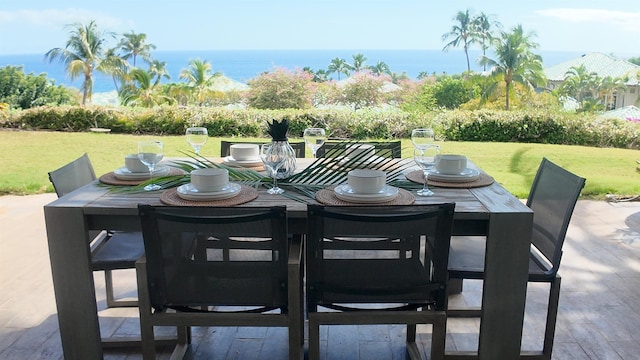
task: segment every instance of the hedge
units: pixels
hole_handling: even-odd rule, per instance
[[[540,111],[505,111],[485,110],[467,111],[457,110],[434,113],[413,113],[391,108],[386,109],[372,108],[355,111],[345,109],[269,110],[166,106],[152,109],[66,106],[42,107],[7,113],[0,117],[0,127],[30,130],[71,131],[88,131],[91,127],[109,128],[114,133],[173,135],[182,135],[187,127],[195,125],[207,127],[210,136],[230,137],[237,136],[266,136],[266,122],[275,119],[287,118],[290,122],[290,136],[301,137],[305,127],[324,127],[332,137],[359,139],[373,138],[380,139],[408,138],[412,128],[429,126],[435,128],[439,139],[451,141],[516,142],[561,144],[640,149],[639,133],[640,125],[629,121],[622,120],[600,119],[594,114],[575,114]]]

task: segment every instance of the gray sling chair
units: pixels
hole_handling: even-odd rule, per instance
[[[306,289],[309,326],[309,360],[320,359],[319,325],[354,324],[407,324],[407,352],[412,359],[422,358],[416,342],[416,324],[433,324],[430,359],[441,359],[445,350],[447,287],[447,264],[455,203],[414,206],[377,206],[357,207],[308,205],[308,230],[306,258]],[[333,311],[320,311],[322,307]]]
[[[357,142],[359,144],[367,144],[374,145],[376,156],[387,158],[401,158],[401,141],[383,141],[379,142],[373,141]],[[338,141],[326,141],[317,151],[316,155],[318,158],[323,157],[328,157],[332,158],[345,155],[346,151],[346,146],[356,142],[354,140],[345,139]]]
[[[176,326],[178,330],[178,343],[171,358],[183,358],[191,341],[190,326],[240,326],[287,327],[289,335],[289,359],[302,359],[304,345],[302,293],[302,246],[300,242],[288,243],[286,207],[278,206],[269,208],[160,206],[139,205],[146,255],[137,264],[143,358],[147,360],[155,359],[154,326]]]
[[[104,271],[105,277],[106,299],[107,307],[138,307],[138,300],[118,300],[114,298],[112,271],[124,269],[134,269],[136,261],[145,254],[141,232],[124,232],[102,231],[97,233],[90,234],[92,238],[91,247],[91,271]],[[47,174],[58,196],[61,197],[83,186],[96,180],[96,176],[88,155],[86,153],[77,159]],[[139,344],[140,338],[118,337],[102,338],[103,347],[110,347],[133,346]]]
[[[528,282],[545,282],[550,284],[543,348],[541,352],[523,352],[520,357],[528,359],[551,359],[560,291],[561,279],[558,274],[562,253],[562,248],[573,210],[585,183],[584,179],[543,158],[533,182],[526,205],[534,211]],[[470,238],[452,238],[449,265],[450,279],[484,279],[484,264],[485,242]],[[479,317],[481,312],[477,309],[449,309],[447,313],[449,317]],[[477,357],[477,354],[461,354],[449,353],[446,358],[452,359]]]
[[[225,157],[230,155],[230,146],[236,144],[255,144],[260,145],[268,142],[266,141],[262,143],[251,142],[229,141],[221,141],[221,154],[220,152],[221,157]],[[294,148],[296,158],[304,158],[306,153],[306,146],[304,142],[293,142],[289,144]]]

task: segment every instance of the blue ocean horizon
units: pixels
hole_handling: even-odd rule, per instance
[[[400,74],[405,73],[414,80],[420,72],[440,74],[459,74],[467,70],[465,54],[462,50],[451,50],[447,52],[440,50],[341,50],[206,50],[184,51],[156,51],[152,53],[153,58],[166,62],[171,78],[163,82],[181,82],[179,75],[181,70],[188,67],[189,61],[197,58],[210,61],[214,72],[219,72],[230,78],[244,83],[264,72],[270,71],[277,67],[293,70],[309,67],[313,70],[327,69],[332,59],[341,58],[350,63],[358,52],[367,58],[365,65],[372,66],[380,61],[386,63],[392,72]],[[24,55],[0,55],[0,67],[10,66],[22,66],[25,73],[38,75],[44,73],[58,85],[80,88],[83,78],[77,78],[72,81],[68,78],[63,64],[56,62],[50,63],[44,58],[44,54],[28,54]],[[556,51],[539,51],[546,68],[582,55],[582,52]],[[116,89],[111,77],[96,72],[94,80],[94,93],[109,92]],[[476,60],[482,55],[479,50],[470,51],[471,68],[475,71],[482,71]]]

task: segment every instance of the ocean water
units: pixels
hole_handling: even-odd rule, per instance
[[[373,66],[379,61],[385,62],[393,73],[405,73],[414,80],[420,72],[443,74],[458,74],[466,71],[466,60],[462,50],[453,50],[446,52],[438,50],[356,50],[214,50],[192,51],[154,51],[153,58],[166,62],[171,78],[168,82],[180,82],[179,74],[182,69],[187,68],[190,60],[197,58],[211,62],[214,71],[241,82],[245,83],[263,72],[273,70],[276,66],[293,70],[308,67],[314,70],[326,69],[333,58],[341,58],[350,63],[354,54],[361,53],[367,58],[365,65]],[[40,74],[45,73],[58,84],[80,88],[83,78],[77,78],[73,81],[67,77],[63,64],[56,62],[50,63],[44,59],[44,54],[29,54],[27,55],[0,55],[0,68],[9,65],[22,67],[26,73]],[[552,66],[583,54],[577,52],[538,52],[543,58],[545,66]],[[112,78],[96,72],[94,82],[94,93],[114,91],[115,87]],[[481,55],[480,51],[469,51],[473,71],[482,71],[481,67],[474,61]],[[333,78],[338,78],[334,73]]]

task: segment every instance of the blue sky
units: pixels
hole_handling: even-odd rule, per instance
[[[453,23],[452,19],[458,11],[469,9],[491,15],[507,29],[521,23],[526,31],[536,31],[535,39],[543,51],[563,51],[600,52],[631,56],[640,56],[640,0],[597,1],[585,0],[525,1],[503,0],[470,1],[384,0],[270,0],[199,0],[110,0],[100,1],[2,0],[0,7],[0,55],[44,53],[53,47],[64,47],[69,31],[64,25],[94,19],[102,30],[118,33],[129,32],[146,33],[149,41],[157,46],[157,50],[289,49],[443,49],[442,35],[450,30]]]

